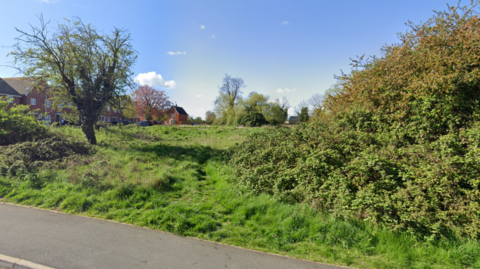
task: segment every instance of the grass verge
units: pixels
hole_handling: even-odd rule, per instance
[[[95,152],[83,158],[81,166],[76,162],[61,169],[52,169],[46,166],[28,174],[0,176],[0,196],[2,200],[15,203],[114,220],[166,231],[185,236],[190,236],[277,254],[323,262],[365,268],[480,268],[480,248],[478,241],[454,238],[426,242],[405,233],[397,233],[377,228],[363,221],[337,219],[334,215],[318,212],[305,205],[281,203],[267,195],[252,196],[239,193],[235,185],[235,174],[233,169],[223,164],[221,157],[225,150],[237,143],[241,143],[247,135],[256,132],[263,132],[269,129],[195,128],[182,128],[155,126],[147,128],[113,128],[102,130],[98,133],[99,144]],[[53,131],[72,137],[82,138],[80,130],[73,128],[61,128]]]

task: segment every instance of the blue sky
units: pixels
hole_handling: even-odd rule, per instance
[[[213,108],[213,103],[225,73],[244,79],[247,86],[244,90],[244,96],[253,91],[269,95],[271,99],[286,97],[292,107],[316,93],[322,93],[335,83],[334,74],[340,74],[340,70],[350,71],[349,59],[363,54],[379,56],[381,47],[397,41],[397,33],[407,29],[404,23],[409,20],[417,23],[433,16],[433,10],[445,10],[447,2],[453,5],[458,1],[440,0],[392,0],[388,1],[372,0],[205,0],[140,0],[134,1],[110,0],[1,0],[2,15],[0,19],[0,77],[22,76],[13,69],[5,67],[12,59],[6,57],[18,34],[14,28],[28,30],[29,24],[38,25],[38,15],[42,14],[46,20],[51,20],[51,31],[66,18],[80,17],[85,23],[91,23],[106,34],[115,27],[128,29],[132,35],[134,48],[139,52],[138,62],[134,68],[135,75],[141,81],[166,91],[173,101],[184,108],[191,115],[204,117],[205,111]]]

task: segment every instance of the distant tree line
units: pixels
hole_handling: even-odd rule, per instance
[[[270,124],[274,125],[283,123],[287,118],[288,114],[289,104],[286,98],[271,100],[269,96],[255,92],[251,92],[244,98],[242,89],[246,87],[244,80],[241,78],[235,78],[226,74],[223,80],[223,84],[219,88],[219,94],[214,102],[214,110],[206,112],[206,124],[229,125],[233,125],[237,124],[241,125],[260,126],[266,124]]]

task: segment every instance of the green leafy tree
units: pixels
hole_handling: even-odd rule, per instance
[[[258,127],[267,124],[267,122],[263,114],[258,112],[252,112],[247,114],[246,114],[241,117],[238,122],[239,124],[252,127]]]
[[[308,111],[308,107],[303,107],[302,106],[301,111],[299,115],[299,118],[300,122],[308,122],[309,118]]]
[[[245,112],[248,113],[258,112],[259,113],[263,113],[269,106],[268,99],[269,101],[269,96],[267,95],[260,94],[256,92],[251,92],[248,97],[244,100],[243,104]]]
[[[133,88],[133,82],[131,78],[133,74],[132,68],[136,61],[137,56],[130,43],[131,39],[130,34],[124,30],[115,28],[110,34],[100,34],[95,27],[89,24],[85,24],[80,20],[71,22],[67,20],[66,24],[58,24],[56,32],[50,33],[47,28],[48,24],[40,16],[40,27],[31,26],[30,31],[16,30],[22,35],[16,39],[18,41],[10,55],[14,56],[14,61],[18,68],[27,76],[33,77],[47,82],[54,95],[66,101],[72,101],[78,112],[80,125],[88,141],[92,144],[96,144],[94,126],[99,116],[106,106],[118,107],[122,96],[125,95],[126,89]]]
[[[212,111],[207,111],[206,114],[206,124],[213,124],[215,122],[216,116],[214,112]]]
[[[263,111],[266,119],[270,124],[274,124],[274,125],[283,123],[288,118],[288,114],[289,104],[286,98],[284,97],[281,99],[275,99],[274,103],[269,103],[267,109]]]
[[[278,124],[283,123],[286,119],[288,115],[288,111],[289,105],[287,100],[284,96],[282,99],[277,99],[273,102],[269,101],[269,97],[270,96],[254,92],[251,92],[248,97],[240,102],[240,108],[237,112],[238,116],[241,117],[244,115],[252,113],[261,113],[269,124]]]
[[[137,112],[134,105],[133,106],[133,102],[130,96],[123,96],[120,105],[121,106],[116,108],[120,111],[121,111],[123,117],[127,119],[131,119],[137,117]]]
[[[204,122],[201,117],[197,117],[194,119],[194,123],[195,122],[199,124],[203,123]]]

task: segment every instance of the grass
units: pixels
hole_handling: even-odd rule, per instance
[[[341,220],[332,215],[314,211],[307,205],[280,203],[268,195],[250,196],[239,193],[235,186],[235,170],[222,162],[222,155],[229,147],[241,142],[249,133],[268,131],[262,128],[248,128],[236,129],[223,127],[201,128],[185,128],[155,126],[141,129],[129,127],[103,129],[97,133],[99,144],[94,155],[83,158],[82,163],[74,163],[61,170],[40,169],[35,174],[21,177],[0,176],[0,200],[119,221],[175,233],[247,248],[315,261],[365,268],[480,268],[480,245],[474,240],[450,238],[429,242],[418,239],[406,233],[396,233],[375,227],[366,222],[355,220]],[[83,137],[78,128],[60,128],[52,130],[69,136]]]

